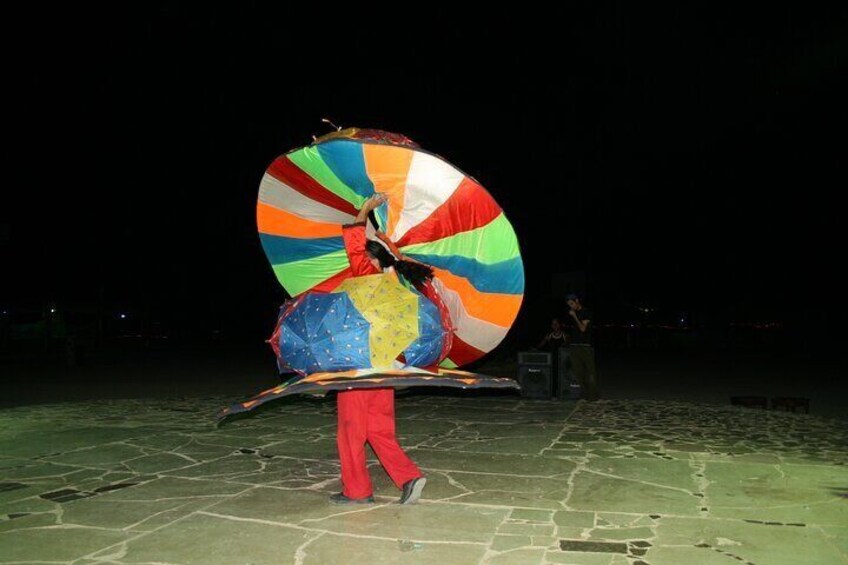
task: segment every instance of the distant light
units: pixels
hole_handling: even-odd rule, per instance
[[[120,319],[126,319],[127,317],[127,315],[123,313],[122,313],[119,315]]]
[[[55,313],[56,311],[56,309],[55,308],[51,308],[50,311],[50,313]]]

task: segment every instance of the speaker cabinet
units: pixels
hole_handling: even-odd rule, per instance
[[[518,380],[521,387],[521,396],[527,398],[549,400],[552,395],[552,381],[551,368],[548,366],[525,366],[518,367]]]
[[[535,351],[524,351],[518,353],[518,365],[533,365],[550,366],[552,362],[551,354],[547,352]]]
[[[550,353],[542,352],[520,352],[518,356],[518,373],[517,378],[520,385],[522,397],[537,399],[548,399],[552,397],[553,373]]]
[[[567,347],[562,347],[558,349],[557,370],[557,382],[556,393],[558,398],[562,400],[567,399],[580,399],[582,394],[582,389],[573,372],[570,356],[570,349]]]

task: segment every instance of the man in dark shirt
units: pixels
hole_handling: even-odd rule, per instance
[[[571,328],[571,338],[570,357],[573,371],[579,382],[584,392],[584,397],[588,400],[596,400],[600,397],[597,389],[594,353],[591,340],[592,334],[592,317],[590,311],[582,305],[578,295],[570,294],[565,298],[569,308],[569,317],[572,323]]]

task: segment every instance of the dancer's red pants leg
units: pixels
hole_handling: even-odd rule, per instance
[[[372,495],[372,487],[366,463],[365,442],[369,443],[393,482],[399,489],[409,480],[422,476],[419,469],[404,452],[398,443],[395,433],[394,402],[394,389],[356,390],[338,392],[338,429],[337,438],[344,495],[351,498],[362,498]]]

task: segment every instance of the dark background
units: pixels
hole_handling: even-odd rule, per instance
[[[69,319],[99,320],[99,335],[162,335],[261,344],[273,326],[277,306],[285,297],[261,251],[254,216],[259,181],[271,159],[330,130],[321,121],[401,132],[481,181],[505,210],[520,240],[527,280],[525,303],[505,350],[538,342],[552,313],[562,312],[566,290],[581,290],[596,316],[600,340],[622,345],[613,328],[661,326],[695,333],[689,342],[732,352],[737,328],[748,328],[747,344],[841,361],[845,320],[843,197],[845,186],[848,9],[674,7],[662,10],[623,3],[509,11],[500,7],[462,16],[434,6],[397,6],[397,12],[272,9],[243,3],[228,10],[177,2],[149,3],[135,7],[52,9],[36,7],[8,19],[5,37],[8,163],[0,217],[0,302],[7,322],[34,320],[53,307]],[[661,350],[674,339],[636,340]]]

